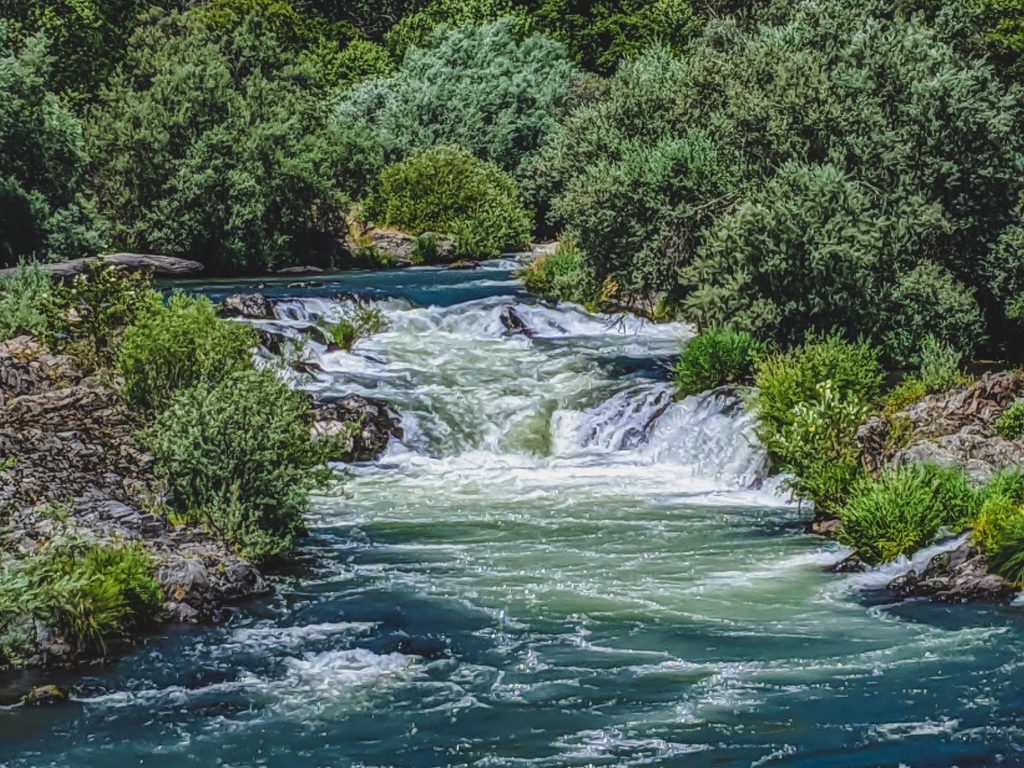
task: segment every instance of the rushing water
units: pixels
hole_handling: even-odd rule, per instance
[[[531,303],[509,274],[509,263],[470,273],[423,270],[348,275],[321,286],[266,285],[263,290],[292,299],[279,305],[280,328],[339,311],[338,291],[357,291],[381,301],[392,327],[348,354],[309,345],[303,353],[324,372],[294,381],[310,390],[383,396],[401,409],[406,437],[374,465],[342,468],[344,485],[318,498],[299,567],[270,600],[247,605],[225,626],[182,629],[150,641],[122,661],[77,677],[73,704],[48,710],[0,709],[0,763],[15,766],[584,766],[887,766],[1018,765],[1023,763],[1024,648],[1020,607],[879,606],[872,591],[893,572],[832,577],[821,568],[841,555],[828,541],[802,534],[803,515],[768,481],[749,417],[721,396],[672,401],[666,367],[690,332],[683,326],[622,321]],[[507,336],[500,316],[513,305],[537,336]]]

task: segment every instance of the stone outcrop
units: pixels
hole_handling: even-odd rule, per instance
[[[391,437],[402,439],[403,435],[398,414],[385,401],[354,395],[349,395],[338,399],[319,402],[315,405],[316,419],[313,429],[316,437],[323,438],[330,437],[339,438],[339,449],[333,460],[348,462],[362,462],[371,461],[384,453]]]
[[[204,270],[204,265],[198,262],[176,257],[149,254],[118,253],[74,259],[69,261],[39,264],[40,268],[58,279],[67,280],[85,272],[93,262],[119,267],[127,271],[143,271],[158,277],[192,277],[200,275]],[[15,272],[16,268],[0,270],[0,276]]]
[[[1013,598],[1018,590],[1003,578],[988,572],[985,557],[968,541],[955,549],[934,556],[920,574],[913,570],[892,580],[887,587],[895,598],[927,597],[939,602],[958,603],[970,601],[1005,602]]]
[[[85,374],[71,357],[51,354],[37,343],[21,336],[0,345],[0,519],[5,529],[5,546],[13,552],[28,553],[68,529],[101,542],[138,541],[150,551],[158,567],[158,579],[166,595],[165,611],[170,620],[187,621],[216,617],[230,601],[268,592],[268,585],[254,567],[223,544],[199,530],[177,527],[147,511],[156,498],[151,470],[152,459],[137,443],[135,435],[140,425],[102,378]],[[42,664],[69,661],[72,651],[44,627],[33,627],[38,651],[29,663]]]
[[[869,471],[876,472],[886,465],[903,465],[928,462],[963,468],[973,480],[984,482],[997,470],[1008,467],[1024,465],[1024,440],[1011,441],[997,435],[994,429],[995,422],[1013,403],[1024,396],[1024,374],[1017,372],[989,373],[973,384],[947,393],[929,396],[890,417],[874,416],[861,426],[857,436],[863,464]]]
[[[446,235],[434,233],[426,233],[416,236],[393,229],[371,227],[350,238],[346,244],[348,249],[355,255],[363,253],[370,253],[378,260],[391,263],[395,266],[411,266],[417,262],[416,256],[421,244],[432,240],[434,252],[430,256],[430,262],[442,263],[452,261],[455,257],[455,247],[454,240]]]
[[[253,294],[235,294],[225,297],[219,306],[219,313],[221,317],[252,319],[274,319],[273,301],[259,292]]]

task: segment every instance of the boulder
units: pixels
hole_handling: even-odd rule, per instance
[[[1024,440],[1010,441],[996,434],[994,428],[995,421],[1024,394],[1024,373],[1016,372],[989,373],[970,386],[927,397],[890,417],[874,416],[859,428],[857,436],[863,465],[875,474],[885,466],[930,462],[963,468],[975,481],[984,482],[997,470],[1024,464]],[[899,425],[904,434],[895,440],[894,425]]]
[[[432,240],[436,249],[431,260],[440,263],[452,261],[455,256],[455,245],[453,239],[443,234],[427,233],[416,236],[393,229],[377,228],[369,228],[347,244],[352,253],[370,252],[380,259],[391,262],[397,266],[411,266],[416,263],[416,256],[421,241]]]
[[[913,570],[891,581],[887,588],[896,598],[927,597],[938,602],[957,603],[972,601],[993,602],[1007,602],[1015,596],[1018,589],[1000,576],[988,573],[986,559],[971,542],[965,542],[955,549],[935,555],[920,574]]]
[[[322,268],[310,265],[296,265],[276,270],[275,274],[284,275],[305,275],[320,274],[324,272]]]
[[[24,706],[31,707],[48,706],[65,702],[68,700],[68,693],[57,685],[49,684],[36,687],[31,690],[23,697],[22,702]]]
[[[75,259],[63,262],[47,263],[39,263],[40,268],[58,279],[66,280],[86,272],[90,264],[97,262],[118,267],[126,271],[143,271],[158,277],[171,277],[180,278],[200,275],[205,269],[203,264],[195,261],[174,257],[150,254],[116,253]],[[14,273],[17,268],[0,270],[0,276]]]
[[[512,307],[507,307],[502,310],[500,318],[502,324],[505,329],[507,335],[522,335],[528,338],[533,338],[535,334],[518,312]]]
[[[448,268],[452,270],[474,270],[480,268],[480,262],[473,260],[458,260],[449,264]]]
[[[236,317],[248,319],[271,319],[275,317],[273,310],[273,302],[261,293],[252,294],[235,294],[227,297],[221,302],[219,314],[223,317]]]
[[[391,437],[402,440],[403,434],[398,415],[387,402],[357,395],[349,395],[335,400],[316,403],[313,433],[318,439],[339,438],[340,444],[334,460],[349,462],[359,462],[372,461],[384,453]]]

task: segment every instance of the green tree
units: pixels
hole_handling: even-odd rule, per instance
[[[349,199],[359,194],[381,165],[381,153],[366,132],[329,120],[321,93],[310,87],[317,77],[307,65],[291,65],[276,36],[256,19],[249,18],[223,33],[189,14],[178,14],[140,32],[133,41],[123,66],[102,94],[99,107],[91,114],[88,136],[95,161],[92,185],[102,210],[113,223],[112,238],[121,247],[197,257],[219,272],[245,272],[289,264],[299,255],[323,250],[342,229]]]

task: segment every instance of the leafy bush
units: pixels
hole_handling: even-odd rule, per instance
[[[918,377],[910,376],[902,381],[886,395],[883,405],[883,413],[890,417],[919,401],[929,394],[927,386]]]
[[[940,341],[932,335],[928,335],[923,340],[919,354],[921,363],[920,370],[920,380],[929,393],[941,393],[970,382],[970,378],[965,375],[960,368],[961,354],[959,350],[950,344]]]
[[[752,375],[754,360],[761,348],[756,339],[749,334],[728,329],[712,329],[703,332],[685,344],[675,370],[675,381],[678,393],[683,396],[692,395],[729,383],[735,383],[748,378]]]
[[[366,337],[380,332],[387,328],[388,323],[382,311],[379,307],[360,303],[350,309],[346,309],[337,321],[324,322],[320,325],[327,333],[334,343],[346,351],[350,351],[359,340]]]
[[[1017,440],[1024,437],[1024,402],[1016,402],[995,421],[995,429],[998,435],[1010,440]]]
[[[320,76],[305,59],[297,60],[258,15],[224,29],[204,23],[202,14],[172,14],[157,24],[139,29],[117,74],[111,79],[86,127],[95,164],[92,183],[100,208],[112,223],[111,240],[128,249],[193,257],[220,272],[251,272],[290,263],[309,252],[320,252],[334,235],[344,232],[344,218],[351,198],[363,194],[365,181],[374,177],[384,162],[381,151],[368,132],[328,121],[326,95],[309,86]]]
[[[0,341],[22,334],[26,334],[41,338],[46,337],[51,318],[47,311],[52,291],[52,281],[50,275],[33,263],[21,263],[13,275],[0,276]]]
[[[21,258],[50,256],[68,258],[93,253],[102,243],[99,223],[84,197],[85,175],[88,163],[79,120],[56,95],[53,73],[55,60],[50,54],[46,40],[40,36],[28,38],[17,53],[10,46],[4,21],[0,18],[0,90],[4,95],[0,108],[0,266],[15,265]]]
[[[425,47],[409,50],[400,69],[394,76],[367,82],[347,93],[336,115],[341,124],[368,126],[393,157],[402,157],[416,149],[457,144],[519,178],[526,160],[557,128],[559,116],[565,112],[570,87],[579,76],[561,45],[541,35],[523,38],[514,19],[504,19],[483,26],[451,29]]]
[[[497,256],[505,247],[526,245],[532,229],[530,216],[523,206],[516,184],[495,165],[477,159],[465,149],[454,147],[442,147],[415,153],[409,158],[382,171],[376,190],[366,202],[365,214],[378,225],[395,227],[416,235],[429,231],[453,236],[458,254],[476,256]]]
[[[961,528],[977,511],[978,496],[959,470],[942,470],[932,467],[911,466],[884,471],[880,477],[863,476],[854,483],[849,500],[839,511],[841,526],[838,533],[839,540],[851,547],[866,563],[875,564],[890,561],[909,554],[932,542],[942,527]]]
[[[757,390],[752,400],[752,407],[759,420],[758,435],[782,470],[795,474],[790,486],[799,494],[814,501],[818,515],[834,510],[844,502],[852,481],[859,473],[859,448],[855,439],[857,429],[871,411],[871,405],[878,397],[882,379],[877,350],[866,344],[851,344],[834,335],[790,351],[757,359],[755,366],[755,383]]]
[[[123,379],[123,395],[129,403],[147,415],[153,415],[166,406],[175,392],[193,386],[200,381],[218,378],[231,371],[250,364],[250,352],[259,343],[255,331],[246,324],[219,319],[215,306],[207,298],[194,298],[178,293],[171,296],[167,304],[156,308],[126,330],[117,358],[117,368]]]
[[[972,524],[974,541],[986,556],[993,571],[1018,584],[1024,581],[1023,557],[1024,549],[1024,473],[1018,468],[996,473],[983,490],[984,502]]]
[[[149,278],[145,274],[125,272],[114,266],[92,261],[85,273],[77,275],[69,284],[54,284],[48,310],[51,316],[50,326],[53,333],[51,340],[55,345],[81,357],[86,363],[98,367],[107,367],[113,365],[123,330],[160,306],[160,296],[152,290]]]
[[[293,547],[294,538],[304,531],[303,514],[308,506],[308,492],[323,478],[314,468],[324,461],[326,448],[313,442],[310,431],[314,415],[305,395],[291,390],[269,371],[240,369],[215,382],[206,380],[173,395],[169,405],[143,434],[142,441],[155,454],[155,473],[168,487],[171,504],[187,522],[201,526],[240,549],[251,559],[264,560],[283,554]]]
[[[30,616],[53,628],[79,652],[104,652],[107,639],[123,636],[154,619],[163,601],[163,595],[153,575],[154,565],[148,553],[138,544],[118,546],[96,544],[80,539],[57,540],[21,561],[16,562],[0,575],[0,634],[5,636],[0,642],[0,654],[16,665],[28,638],[17,638],[18,621],[25,616]]]
[[[523,282],[529,291],[547,298],[562,301],[567,301],[589,306],[595,304],[601,292],[588,268],[575,236],[566,233],[553,253],[542,255],[530,263],[522,273]]]

